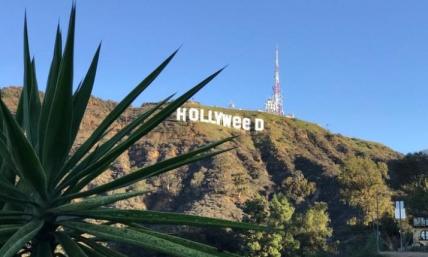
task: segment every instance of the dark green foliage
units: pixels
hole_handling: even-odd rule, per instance
[[[412,153],[414,154],[409,154],[400,159],[396,160],[392,162],[391,183],[397,190],[401,186],[407,184],[412,183],[417,180],[421,177],[428,177],[428,155],[424,153]]]
[[[295,237],[300,243],[300,248],[298,252],[303,256],[318,256],[322,253],[326,253],[332,251],[332,247],[327,243],[327,239],[331,237],[333,233],[333,230],[330,226],[330,220],[326,203],[316,203],[304,213],[298,216],[295,221],[296,225],[296,233]]]
[[[331,253],[331,248],[327,241],[332,235],[332,230],[330,227],[330,220],[325,203],[317,203],[302,213],[296,213],[294,208],[284,195],[280,194],[275,196],[269,201],[261,197],[246,202],[244,210],[249,221],[267,224],[280,229],[272,232],[257,232],[247,233],[243,239],[245,247],[244,251],[248,256],[257,257],[310,256],[322,256],[320,255]]]
[[[428,155],[424,153],[407,154],[404,158],[394,161],[392,165],[393,169],[391,173],[392,185],[403,192],[405,196],[405,201],[410,214],[417,216],[428,216]]]
[[[136,170],[109,183],[86,189],[88,184],[107,170],[117,157],[138,140],[152,130],[219,74],[221,70],[216,72],[172,102],[170,96],[141,115],[108,140],[104,137],[110,126],[157,77],[175,56],[175,51],[126,96],[101,123],[87,140],[75,150],[71,151],[93,88],[100,51],[98,47],[86,75],[73,93],[73,75],[75,6],[71,12],[68,34],[63,52],[61,31],[58,27],[55,44],[44,100],[40,101],[34,61],[30,56],[26,21],[24,29],[24,85],[15,117],[1,100],[0,108],[0,257],[22,256],[47,257],[56,256],[83,257],[89,256],[104,257],[124,257],[122,253],[106,248],[104,242],[115,241],[137,246],[175,256],[236,256],[229,253],[219,251],[213,247],[154,231],[143,226],[145,224],[159,224],[242,229],[247,230],[263,230],[267,228],[251,224],[181,214],[157,212],[142,210],[123,210],[107,207],[115,202],[140,195],[145,192],[131,192],[115,194],[113,190],[131,185],[148,178],[159,175],[184,165],[220,154],[231,149],[214,149],[234,138],[229,138],[203,146],[191,152]],[[61,247],[64,253],[58,252]]]
[[[428,177],[421,177],[413,182],[403,186],[403,189],[406,194],[406,203],[411,214],[415,216],[428,216]]]
[[[362,237],[360,240],[355,240],[351,243],[348,243],[347,246],[346,250],[344,250],[344,253],[339,256],[348,257],[380,257],[382,256],[377,253],[376,246],[376,239],[375,235],[372,233],[367,236]]]
[[[353,224],[357,222],[367,224],[374,222],[376,218],[380,218],[384,215],[392,212],[391,197],[391,191],[388,187],[386,181],[388,179],[387,168],[386,164],[382,163],[377,163],[367,158],[354,157],[346,160],[342,168],[342,172],[338,178],[341,185],[341,196],[343,201],[352,207],[356,208],[360,211],[360,215],[359,215],[349,222]]]
[[[248,215],[247,219],[251,221],[260,222],[281,228],[281,231],[271,232],[260,232],[250,233],[244,238],[246,255],[253,257],[272,257],[291,256],[299,247],[299,242],[295,240],[293,234],[291,233],[292,225],[292,220],[291,220],[295,210],[286,198],[282,195],[275,195],[270,202],[261,197],[255,199],[247,202],[244,211]]]
[[[296,204],[300,204],[304,202],[306,198],[310,196],[315,193],[316,189],[316,184],[307,180],[304,176],[301,171],[298,170],[291,176],[285,178],[282,183],[282,189],[288,198]]]

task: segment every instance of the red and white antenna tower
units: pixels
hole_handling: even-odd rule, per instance
[[[279,67],[279,51],[278,47],[276,47],[275,56],[275,64],[273,93],[272,97],[267,100],[265,104],[265,108],[266,112],[273,113],[279,115],[284,115],[283,104],[283,100],[281,90],[280,80]]]

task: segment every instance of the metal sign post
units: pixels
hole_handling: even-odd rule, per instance
[[[403,236],[402,225],[402,221],[406,219],[406,214],[404,205],[404,201],[396,201],[395,204],[395,220],[396,218],[399,222],[400,243],[400,251],[402,251],[404,250],[403,245]]]

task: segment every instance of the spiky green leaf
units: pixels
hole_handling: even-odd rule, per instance
[[[91,135],[77,150],[68,161],[64,169],[68,170],[69,169],[79,162],[82,157],[89,152],[92,147],[99,141],[104,133],[110,126],[143,91],[152,83],[176,55],[177,51],[172,54],[164,61],[150,74],[128,94],[107,116],[95,130]]]
[[[4,118],[4,122],[7,132],[8,139],[11,145],[10,149],[11,157],[16,166],[17,169],[20,173],[21,178],[30,185],[44,198],[46,198],[47,192],[47,180],[45,172],[38,158],[34,149],[13,117],[2,100],[0,100],[0,108]]]
[[[80,240],[91,247],[91,248],[107,257],[127,257],[127,256],[121,253],[104,246],[103,245],[93,241],[93,240],[88,239],[84,238],[81,238]]]
[[[181,225],[208,227],[213,227],[230,228],[250,230],[267,230],[268,228],[264,226],[260,226],[255,224],[238,222],[214,218],[203,217],[177,213],[164,212],[141,210],[125,210],[105,208],[101,208],[99,209],[91,210],[71,211],[62,213],[65,215],[97,219],[101,220],[114,221],[127,224],[131,222],[149,224],[158,224]]]
[[[91,248],[83,244],[79,244],[79,247],[84,251],[87,256],[96,257],[109,257],[105,255],[99,252],[98,252]]]
[[[81,121],[85,112],[89,100],[91,96],[96,74],[99,57],[100,54],[101,44],[98,47],[83,81],[77,89],[73,96],[73,119],[71,135],[72,141],[74,141],[80,126]]]
[[[191,89],[174,101],[169,104],[163,109],[134,131],[126,140],[122,142],[95,163],[91,165],[81,172],[83,176],[88,175],[83,181],[73,188],[72,193],[79,191],[91,181],[94,179],[109,167],[110,163],[116,159],[120,155],[133,144],[149,132],[172,114],[176,109],[182,105],[195,94],[205,86],[217,76],[223,69],[221,69],[211,75]]]
[[[47,82],[45,93],[41,109],[40,117],[39,122],[39,147],[38,151],[40,155],[43,148],[43,145],[46,128],[47,122],[49,115],[49,110],[50,110],[56,87],[58,75],[62,57],[62,37],[60,29],[58,24],[56,35],[53,55],[48,77]]]
[[[61,232],[57,232],[56,234],[55,232],[55,237],[61,245],[63,248],[66,254],[70,257],[89,257],[85,253],[79,246],[76,242],[71,239],[66,233]]]
[[[36,67],[34,57],[31,63],[31,91],[29,92],[28,115],[29,116],[28,120],[29,122],[27,132],[34,148],[37,149],[38,143],[38,129],[40,113],[41,109],[41,105],[36,74]]]
[[[125,187],[147,178],[167,172],[190,163],[193,163],[203,159],[209,158],[231,150],[235,148],[226,149],[204,154],[194,155],[186,155],[174,157],[169,159],[152,165],[148,167],[142,168],[128,174],[110,182],[96,187],[90,190],[78,193],[68,194],[58,199],[71,199],[83,197]],[[88,179],[82,181],[82,185],[90,180]]]
[[[67,222],[63,224],[69,228],[97,236],[98,238],[120,242],[142,247],[151,250],[171,255],[171,256],[186,257],[216,257],[216,255],[210,254],[169,241],[162,238],[139,231],[123,228],[118,228],[102,225],[97,225],[75,222]]]
[[[212,254],[219,257],[238,257],[240,256],[234,254],[223,251],[211,246],[190,240],[183,238],[180,237],[158,232],[150,229],[144,228],[141,226],[137,226],[137,228],[132,227],[129,229],[134,229],[138,231],[142,231],[148,234],[156,236],[160,238],[166,239],[166,240],[177,243],[184,246],[191,248],[196,249],[199,251],[207,253]]]
[[[34,147],[36,147],[38,142],[38,121],[41,107],[36,76],[34,60],[35,59],[31,60],[29,46],[28,37],[28,33],[27,20],[25,16],[24,29],[24,80],[23,87],[18,105],[16,116],[16,119],[18,123],[24,130],[27,136]]]
[[[41,157],[42,163],[46,170],[48,179],[62,168],[67,157],[72,144],[71,139],[72,113],[73,66],[74,52],[75,9],[73,5],[70,17],[69,28],[63,57],[62,57],[57,80],[51,103],[48,110],[48,115],[46,121],[46,125],[43,138],[43,147],[41,150]]]
[[[106,142],[99,146],[81,162],[73,169],[69,176],[64,179],[62,183],[57,188],[62,189],[66,186],[75,185],[73,184],[79,180],[85,167],[87,167],[96,161],[101,157],[113,148],[117,143],[134,130],[137,126],[141,125],[143,121],[162,107],[172,96],[170,96],[149,110],[141,114],[135,119],[118,132],[111,138]]]
[[[33,220],[23,226],[12,235],[4,244],[0,249],[0,256],[5,257],[11,257],[15,255],[22,247],[26,243],[32,239],[42,227],[44,223],[42,220]]]
[[[1,179],[0,180],[0,200],[4,201],[5,202],[9,202],[16,203],[14,202],[21,203],[30,203],[34,205],[38,205],[37,204],[31,197],[27,195],[16,187],[8,182]]]
[[[131,192],[121,193],[105,196],[98,196],[85,199],[79,202],[66,204],[55,208],[50,211],[54,213],[59,212],[64,212],[80,210],[88,210],[103,206],[107,206],[116,202],[138,196],[147,193],[144,191],[138,191],[136,192]]]

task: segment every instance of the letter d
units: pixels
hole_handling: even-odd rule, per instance
[[[259,118],[255,118],[255,131],[263,131],[264,129],[264,120]]]

